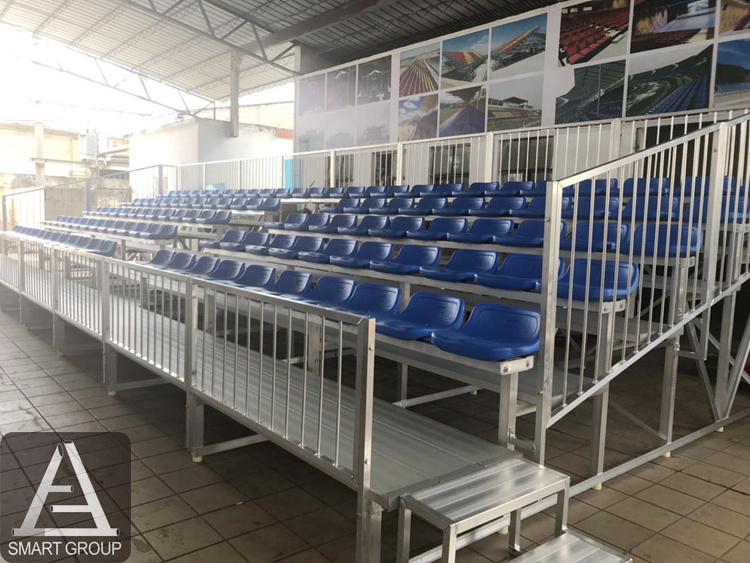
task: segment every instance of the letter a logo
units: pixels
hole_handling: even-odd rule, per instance
[[[12,530],[12,536],[81,536],[114,537],[118,535],[118,529],[111,527],[73,441],[65,441],[64,444],[58,444],[21,526]],[[53,482],[63,458],[65,452],[68,456],[87,504],[75,505],[51,505],[50,510],[54,513],[90,513],[96,526],[92,528],[36,528],[38,520],[47,498],[50,493],[74,493],[74,487],[70,485],[54,485]]]

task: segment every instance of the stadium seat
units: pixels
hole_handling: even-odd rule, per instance
[[[402,208],[408,210],[414,206],[414,198],[408,198],[396,197],[389,201],[386,207],[380,208],[370,209],[370,213],[374,214],[391,215],[399,214]]]
[[[315,263],[329,263],[331,256],[350,256],[354,254],[357,248],[357,241],[349,239],[331,239],[325,249],[318,251],[300,251],[297,257],[303,261]]]
[[[343,197],[345,188],[341,187],[331,187],[324,192],[322,197],[333,198],[339,198]]]
[[[368,234],[373,237],[390,238],[404,238],[409,231],[416,231],[424,229],[425,221],[424,217],[407,217],[397,216],[386,228],[373,228],[369,229]]]
[[[280,273],[276,281],[264,287],[258,289],[258,291],[287,296],[298,296],[308,293],[312,284],[312,274],[308,272],[302,272],[294,270],[287,270]]]
[[[507,181],[501,187],[498,195],[507,196],[519,196],[524,195],[524,192],[531,191],[534,186],[534,182],[528,181]]]
[[[318,226],[319,225],[312,225],[308,227],[309,232],[320,233],[337,233],[340,226],[341,227],[355,227],[357,220],[357,215],[347,215],[341,214],[332,216],[330,220],[327,224]]]
[[[245,265],[241,262],[234,260],[221,260],[217,268],[210,273],[205,275],[193,274],[194,277],[214,281],[231,281],[239,277],[244,273]]]
[[[636,183],[633,177],[626,179],[621,190],[624,197],[631,197],[634,195],[643,196],[647,194],[652,195],[661,195],[669,191],[669,180],[665,177],[660,178],[638,178]]]
[[[478,210],[484,208],[485,200],[481,197],[456,197],[448,207],[440,209],[433,210],[433,215],[444,216],[460,216],[469,215],[470,210]]]
[[[467,213],[471,216],[488,217],[505,217],[514,215],[516,211],[524,208],[526,201],[524,197],[495,197],[490,199],[485,207],[478,209],[472,209]]]
[[[278,222],[264,222],[264,227],[269,230],[272,229],[285,229],[288,224],[290,230],[302,230],[310,215],[306,213],[290,213],[284,221]]]
[[[515,232],[505,235],[494,236],[492,241],[498,244],[522,247],[542,247],[544,243],[544,221],[527,220],[521,223]],[[565,235],[566,227],[565,222],[561,222],[561,231],[560,235],[561,239]]]
[[[579,196],[573,208],[562,211],[562,217],[571,219],[576,218],[580,220],[603,219],[606,217],[616,218],[620,208],[620,200],[616,197],[594,197],[592,207],[592,198],[588,196],[583,197]]]
[[[278,211],[280,208],[280,198],[276,197],[269,197],[264,200],[257,208],[258,211]]]
[[[385,260],[390,259],[393,254],[393,245],[389,243],[367,241],[362,243],[357,251],[352,256],[331,256],[329,262],[333,265],[345,267],[360,268],[365,268],[370,266],[371,261],[376,260]]]
[[[388,260],[372,260],[369,265],[370,269],[386,273],[401,274],[406,274],[419,273],[421,266],[435,266],[439,264],[441,253],[440,248],[432,246],[412,245],[404,245],[395,258]]]
[[[532,199],[527,207],[512,211],[512,217],[533,218],[544,218],[546,210],[546,197],[536,197]],[[561,211],[569,211],[572,207],[572,198],[568,197],[561,197]]]
[[[592,179],[580,181],[577,186],[573,185],[562,188],[563,196],[570,197],[578,196],[580,198],[584,196],[590,197],[593,191],[595,196],[607,196],[611,197],[619,195],[617,188],[618,183],[616,178],[612,178],[608,181],[605,179],[596,179],[592,187]],[[607,188],[609,185],[609,194],[607,194]]]
[[[118,242],[113,240],[103,240],[98,248],[93,249],[89,250],[90,253],[102,256],[109,257],[114,256],[118,246]]]
[[[356,286],[351,296],[344,302],[334,308],[361,315],[379,318],[392,315],[399,311],[401,300],[401,292],[400,288],[386,285],[366,283],[363,283]]]
[[[514,222],[508,219],[491,219],[481,218],[474,221],[468,231],[461,233],[448,233],[447,240],[455,242],[468,243],[488,243],[492,242],[494,236],[507,234],[511,232],[513,228]]]
[[[417,184],[411,187],[409,194],[413,197],[421,197],[426,194],[435,190],[434,184]]]
[[[281,248],[269,247],[268,251],[268,255],[272,257],[286,259],[297,259],[299,252],[317,252],[324,246],[324,241],[323,237],[299,236],[293,245],[288,248]]]
[[[398,213],[402,215],[410,215],[417,216],[432,215],[437,210],[443,209],[448,205],[447,198],[442,197],[440,198],[421,198],[414,207],[399,209]]]
[[[386,197],[403,197],[408,196],[409,192],[409,185],[403,184],[405,185],[393,185],[389,186],[385,194]]]
[[[290,248],[295,242],[297,238],[295,235],[280,234],[275,236],[273,240],[270,244],[256,245],[251,244],[244,247],[244,252],[256,255],[267,255],[270,248]]]
[[[382,197],[375,197],[364,199],[360,205],[353,207],[347,207],[343,208],[343,213],[366,214],[370,213],[371,209],[386,208],[386,198]]]
[[[481,285],[498,289],[522,291],[540,291],[544,260],[542,255],[510,254],[505,259],[498,269],[493,272],[475,274],[475,281]],[[558,277],[565,272],[565,261],[560,258]]]
[[[331,217],[329,214],[321,213],[312,213],[308,215],[308,219],[305,224],[301,226],[298,230],[308,231],[313,227],[325,227],[330,221]],[[291,230],[295,230],[290,228],[285,225],[284,229]]]
[[[459,328],[464,321],[465,308],[463,300],[457,297],[439,294],[419,292],[413,295],[404,310],[396,315],[378,319],[376,323],[376,332],[402,340],[416,340],[430,337],[433,331]]]
[[[495,252],[482,250],[465,249],[461,248],[454,251],[447,263],[442,266],[426,266],[420,268],[420,275],[427,278],[446,281],[457,282],[473,280],[476,273],[489,272],[493,270],[497,267],[499,260],[499,254]]]
[[[247,231],[235,230],[230,229],[225,232],[221,239],[217,240],[199,240],[198,244],[200,248],[207,248],[212,249],[221,248],[221,242],[232,243],[240,243],[244,238]]]
[[[186,270],[186,274],[193,276],[205,276],[215,271],[219,266],[220,261],[218,258],[211,256],[201,256],[194,265]]]
[[[750,219],[750,199],[734,196],[722,196],[720,222],[743,222]],[[706,222],[708,213],[708,198],[696,198],[692,203],[692,210],[689,202],[683,213],[684,220],[687,221],[692,217],[694,222]]]
[[[309,197],[308,196],[309,191],[305,188],[295,188],[290,192],[288,197],[293,198],[301,199]]]
[[[475,307],[465,325],[460,328],[435,331],[431,337],[432,344],[445,351],[464,356],[486,361],[498,361],[535,353],[539,350],[540,318],[539,312],[529,309],[506,305],[484,303]]]
[[[680,199],[676,197],[672,198],[661,196],[637,196],[630,199],[622,211],[622,221],[628,221],[635,220],[637,221],[662,219],[677,218],[681,207]]]
[[[406,238],[417,240],[442,240],[446,239],[449,233],[462,233],[466,232],[468,221],[464,218],[455,218],[442,217],[432,220],[425,230],[407,231]]]
[[[711,182],[711,177],[686,177],[681,187],[675,188],[675,194],[686,197],[695,195],[697,197],[703,196],[710,186]],[[725,176],[723,183],[723,191],[724,195],[729,195],[735,193],[737,186],[736,177]]]
[[[275,268],[270,266],[262,265],[248,265],[242,275],[229,282],[233,285],[239,287],[266,287],[272,283],[273,283],[275,276]]]
[[[469,186],[468,190],[462,191],[456,195],[459,197],[465,197],[470,196],[481,197],[487,195],[499,194],[499,182],[474,182]]]
[[[662,257],[666,255],[684,257],[690,254],[694,254],[701,250],[703,239],[703,231],[697,226],[664,223],[659,225],[651,224],[639,225],[635,230],[633,236],[633,253],[637,256],[643,253],[647,257],[653,256]],[[624,249],[624,253],[629,253],[629,249]]]
[[[344,192],[345,197],[360,197],[364,196],[365,188],[360,186],[352,186],[346,188],[345,193]]]
[[[365,196],[372,198],[380,198],[384,197],[387,191],[387,186],[370,186],[365,189]]]
[[[574,260],[570,267],[558,280],[558,297],[562,299],[568,299],[570,295],[575,300],[592,299],[596,300],[601,299],[608,300],[616,298],[622,299],[637,291],[639,270],[637,265],[626,262],[607,261],[605,266],[601,260],[589,260],[584,258]],[[604,279],[602,283],[602,269],[604,269]],[[615,288],[615,276],[617,284]]]
[[[328,276],[324,276],[319,279],[309,293],[297,298],[301,301],[314,304],[327,305],[340,305],[352,296],[356,282],[352,279]]]
[[[368,235],[371,229],[380,229],[386,227],[389,223],[389,218],[385,216],[368,215],[368,216],[363,217],[358,226],[344,227],[339,227],[338,232],[339,234],[348,235]]]
[[[162,250],[158,250],[147,264],[153,267],[161,267],[165,266],[173,259],[177,252],[173,250],[163,249]]]
[[[223,250],[242,252],[247,245],[254,245],[263,246],[267,244],[270,234],[263,232],[245,232],[241,241],[235,243],[222,241],[219,247]]]
[[[565,250],[571,250],[573,247],[573,239],[575,234],[575,251],[585,251],[589,250],[600,252],[604,250],[612,252],[617,251],[618,243],[621,250],[627,248],[628,242],[629,226],[625,223],[621,223],[618,229],[617,221],[608,223],[594,222],[592,227],[588,222],[577,223],[575,231],[571,230],[570,236],[562,239],[560,247]]]
[[[447,197],[454,196],[458,194],[463,191],[463,184],[459,183],[445,183],[437,186],[434,190],[427,192],[422,193],[422,197]]]

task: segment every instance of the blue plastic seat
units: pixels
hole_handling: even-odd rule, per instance
[[[331,217],[329,214],[319,213],[310,213],[306,223],[301,229],[309,231],[313,227],[323,227],[327,226],[331,219]]]
[[[404,245],[395,258],[388,260],[371,260],[369,267],[373,270],[387,273],[402,274],[406,274],[419,273],[421,267],[426,266],[435,266],[439,264],[441,252],[440,248],[433,246],[411,245]]]
[[[466,232],[456,233],[448,233],[447,240],[456,242],[467,243],[487,243],[492,242],[494,236],[507,234],[511,232],[513,228],[514,222],[508,219],[490,219],[482,218],[474,221]]]
[[[241,262],[234,260],[222,260],[216,269],[210,273],[205,275],[198,275],[194,274],[195,277],[216,281],[231,281],[239,277],[244,273],[245,265]]]
[[[520,224],[515,232],[505,235],[500,235],[493,237],[493,242],[504,245],[522,247],[542,247],[544,243],[544,221],[526,220]],[[561,222],[561,228],[560,239],[565,235],[566,227],[565,222]]]
[[[516,212],[524,208],[526,201],[524,197],[492,197],[484,208],[472,209],[467,213],[471,216],[488,217],[505,217],[515,215]]]
[[[323,237],[300,236],[290,248],[279,248],[269,247],[268,255],[276,258],[291,259],[297,259],[299,252],[317,252],[323,247],[324,241]]]
[[[587,196],[579,196],[575,204],[574,208],[570,208],[562,212],[562,217],[571,219],[575,217],[580,220],[603,219],[606,217],[616,218],[620,208],[620,201],[618,197],[593,197],[593,207],[591,197]]]
[[[425,230],[407,231],[406,238],[417,240],[443,240],[447,238],[449,233],[465,233],[467,228],[468,223],[465,218],[455,218],[442,217],[432,220]]]
[[[290,248],[296,241],[297,237],[294,235],[281,234],[275,236],[273,240],[270,244],[258,245],[249,244],[244,247],[244,252],[256,255],[267,255],[270,248],[277,248],[281,249]]]
[[[264,200],[257,208],[258,211],[279,211],[281,202],[279,197],[269,197]]]
[[[384,197],[387,191],[387,186],[368,186],[365,191],[365,196],[373,198],[373,197],[378,198]]]
[[[672,198],[661,196],[637,196],[630,199],[622,211],[622,221],[629,221],[634,219],[637,221],[662,219],[677,218],[681,207],[680,199],[676,197]]]
[[[327,224],[323,225],[311,225],[307,228],[309,232],[320,233],[337,233],[340,226],[341,227],[355,227],[357,220],[357,215],[349,215],[341,214],[332,216]]]
[[[329,263],[331,256],[351,256],[356,252],[357,246],[357,241],[349,239],[331,239],[325,249],[318,251],[302,251],[298,253],[298,258],[304,261],[314,263]]]
[[[202,218],[197,218],[197,222],[201,223],[219,225],[227,225],[231,222],[232,212],[228,210],[222,210],[215,212],[215,216],[204,219]]]
[[[750,199],[747,200],[742,197],[732,196],[723,196],[722,199],[720,221],[733,223],[738,222],[744,222],[750,220]],[[692,214],[693,222],[704,222],[707,220],[708,208],[708,198],[697,198],[692,201],[692,211],[689,203],[683,213],[684,220],[688,221]]]
[[[103,240],[97,248],[89,250],[90,253],[95,254],[101,256],[110,257],[114,256],[117,249],[118,245],[117,241],[111,240]]]
[[[376,321],[376,332],[402,340],[416,340],[430,337],[434,331],[459,328],[463,323],[465,312],[465,306],[462,299],[448,295],[420,292],[413,295],[404,310],[394,316],[389,316]]]
[[[186,270],[186,273],[192,276],[205,276],[215,271],[219,267],[220,259],[212,256],[201,256],[194,265]]]
[[[307,198],[309,193],[307,189],[305,188],[295,188],[289,193],[289,197],[292,198]]]
[[[259,197],[248,197],[245,204],[245,210],[258,210],[264,200]]]
[[[390,238],[404,238],[409,231],[416,231],[424,229],[425,221],[424,217],[407,217],[399,216],[394,218],[390,225],[384,228],[373,228],[369,229],[368,234],[373,237]]]
[[[665,177],[660,178],[638,178],[636,182],[634,178],[628,178],[624,181],[621,194],[625,197],[631,197],[634,195],[643,196],[647,194],[652,195],[661,195],[667,193],[669,188],[669,179]]]
[[[444,209],[448,204],[447,198],[443,197],[439,198],[423,198],[419,200],[415,206],[408,208],[403,208],[398,210],[398,213],[404,215],[410,215],[417,216],[432,215],[437,210]]]
[[[154,255],[151,260],[146,263],[150,266],[157,267],[165,266],[173,259],[177,252],[173,250],[163,249],[157,251]]]
[[[283,229],[287,228],[290,230],[302,230],[310,215],[306,213],[290,213],[285,220],[286,221],[274,222],[270,221],[264,222],[264,227],[269,230],[272,229]]]
[[[320,197],[333,198],[339,198],[343,197],[345,188],[341,187],[331,187],[324,191]]]
[[[528,181],[506,181],[499,190],[499,195],[506,196],[520,196],[529,191],[533,190],[534,186],[534,182]]]
[[[309,189],[308,187],[308,192],[307,197],[310,198],[316,198],[325,197],[325,192],[326,188],[322,187],[310,187]]]
[[[455,354],[486,361],[498,361],[536,353],[539,348],[540,326],[540,315],[538,311],[509,305],[483,303],[475,307],[465,325],[461,328],[435,331],[431,337],[431,342],[440,349]]]
[[[457,197],[481,197],[487,195],[499,194],[499,182],[475,182],[470,185],[468,189],[456,194]]]
[[[422,194],[422,197],[449,197],[459,195],[463,190],[463,183],[444,183],[439,185],[433,191],[427,192]]]
[[[386,285],[366,283],[358,284],[353,293],[346,301],[334,307],[335,308],[357,314],[379,318],[395,314],[400,309],[401,299],[401,292],[400,288]]]
[[[599,252],[605,250],[611,252],[617,251],[618,241],[620,250],[628,248],[629,225],[622,222],[619,228],[616,222],[603,223],[601,222],[594,222],[592,227],[588,222],[581,222],[576,225],[575,234],[575,251],[585,251],[589,250]],[[570,250],[573,248],[573,229],[570,236],[562,239],[560,245],[561,249]]]
[[[674,193],[681,196],[686,197],[695,195],[696,197],[705,196],[711,183],[711,177],[686,177],[681,187],[675,188]],[[725,175],[723,183],[723,195],[729,195],[735,193],[737,185],[736,178]]]
[[[421,197],[426,194],[435,190],[434,184],[416,184],[412,186],[412,187],[409,193],[412,197]]]
[[[353,279],[328,276],[324,276],[319,279],[309,293],[299,298],[302,301],[315,304],[326,305],[340,305],[352,296],[356,283]]]
[[[658,225],[652,224],[638,225],[633,234],[633,252],[637,257],[643,252],[646,257],[654,256],[662,257],[666,255],[683,257],[697,253],[702,248],[703,236],[702,229],[695,225],[679,224],[669,224],[663,223]],[[623,253],[629,253],[629,248],[623,249]]]
[[[386,216],[369,215],[362,218],[358,226],[344,227],[338,227],[338,234],[351,235],[368,235],[370,230],[384,228],[389,224],[389,218]]]
[[[140,237],[142,238],[154,240],[170,240],[176,238],[178,230],[178,227],[175,225],[159,225],[159,228],[152,231],[141,233]]]
[[[308,272],[304,272],[293,270],[286,270],[281,273],[276,281],[262,288],[257,289],[260,291],[287,296],[297,296],[308,293],[312,284],[312,274]]]
[[[455,282],[473,280],[477,273],[489,272],[493,270],[497,267],[499,260],[499,254],[495,252],[482,250],[466,249],[461,248],[454,251],[447,263],[441,267],[434,266],[420,267],[420,275],[432,279]]]
[[[217,240],[199,240],[199,248],[207,248],[212,249],[221,248],[221,243],[238,243],[242,242],[246,234],[246,231],[236,230],[229,229],[225,232],[221,239]]]
[[[406,197],[409,193],[409,185],[405,184],[401,185],[393,185],[389,186],[385,194],[386,197]]]
[[[263,232],[245,232],[241,240],[237,242],[230,242],[220,241],[220,248],[223,250],[242,252],[247,245],[263,245],[267,244],[270,234]]]
[[[606,261],[604,266],[602,260],[593,260],[589,261],[585,258],[577,259],[558,281],[558,297],[567,300],[570,294],[574,300],[585,300],[587,295],[586,289],[588,284],[588,300],[596,300],[622,299],[637,291],[639,271],[638,265],[625,262]],[[604,280],[602,283],[602,270],[604,270]]]
[[[493,272],[476,274],[475,281],[481,285],[499,289],[522,291],[540,291],[543,267],[543,256],[523,254],[509,254],[498,269]],[[559,259],[558,278],[565,272],[565,260]]]
[[[346,188],[345,193],[345,197],[360,197],[364,196],[365,190],[364,186],[351,186]]]
[[[389,201],[386,207],[382,208],[370,209],[370,213],[386,215],[392,215],[399,214],[402,209],[408,210],[414,206],[414,198],[409,198],[395,197]]]
[[[367,241],[362,243],[357,251],[350,256],[331,256],[329,260],[330,264],[338,266],[356,268],[368,268],[372,260],[385,260],[390,259],[393,253],[393,245],[389,243],[371,241]]]
[[[245,269],[242,275],[229,282],[238,287],[242,287],[263,288],[268,286],[274,281],[275,275],[275,268],[267,265],[248,265]]]
[[[478,210],[484,208],[485,200],[481,197],[457,197],[448,207],[441,209],[435,209],[433,212],[434,215],[445,216],[460,216],[469,215],[471,210]]]
[[[387,200],[383,197],[373,197],[364,200],[358,207],[345,207],[342,211],[346,213],[365,214],[371,213],[370,212],[375,209],[385,209]]]
[[[594,193],[595,196],[604,196],[609,195],[610,197],[620,195],[617,189],[618,183],[616,178],[612,178],[608,181],[605,179],[596,179],[592,186],[592,179],[584,180],[578,183],[577,190],[577,196],[580,198],[584,196],[589,197]],[[576,186],[572,185],[563,188],[563,196],[572,197],[576,196]],[[607,194],[607,188],[609,185],[609,194]]]
[[[361,200],[358,198],[354,198],[344,197],[338,201],[336,205],[332,206],[320,206],[319,209],[321,212],[330,213],[343,213],[345,208],[359,208]]]

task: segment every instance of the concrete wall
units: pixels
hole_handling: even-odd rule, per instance
[[[35,174],[35,165],[31,158],[36,155],[37,149],[33,126],[7,124],[9,125],[0,125],[0,175]],[[45,136],[43,148],[45,157],[50,159],[71,160],[80,160],[77,134],[51,130],[45,130]],[[68,177],[75,171],[79,172],[85,170],[83,166],[70,163],[47,162],[46,167],[46,175]]]

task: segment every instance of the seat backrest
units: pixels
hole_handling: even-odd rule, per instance
[[[360,246],[355,255],[358,259],[377,260],[385,260],[391,258],[393,251],[393,246],[391,243],[387,243],[371,241],[365,241]]]
[[[660,223],[660,224],[647,223],[637,227],[633,234],[633,253],[638,256],[645,247],[645,255],[665,255],[669,248],[669,255],[674,256],[678,254],[678,244],[680,256],[684,256],[688,253],[693,254],[701,250],[703,239],[703,231],[697,225]]]
[[[294,235],[280,234],[275,236],[272,242],[270,243],[269,248],[278,248],[287,249],[292,247],[296,241],[297,237]]]
[[[499,182],[474,182],[469,186],[468,191],[469,192],[497,191],[499,186]]]
[[[300,226],[305,225],[308,219],[309,214],[305,213],[290,213],[284,222],[285,225],[289,225]]]
[[[612,260],[605,261],[597,260],[589,260],[584,258],[574,260],[570,267],[560,279],[560,282],[570,283],[571,274],[574,285],[585,287],[588,283],[589,288],[613,288],[617,277],[617,289],[620,297],[637,292],[639,270],[637,264],[630,264],[625,261],[616,262]],[[602,283],[602,270],[604,270],[604,278]]]
[[[263,210],[275,210],[279,208],[280,204],[280,199],[277,197],[270,197],[265,199],[259,208]]]
[[[353,279],[329,276],[324,276],[317,281],[308,296],[311,299],[325,303],[336,304],[342,303],[351,297],[355,287],[356,283]]]
[[[244,272],[245,266],[243,263],[235,260],[222,260],[216,270],[209,276],[214,279],[223,280],[232,280],[240,276]]]
[[[326,247],[324,251],[325,254],[333,256],[349,256],[355,253],[357,248],[357,241],[352,239],[331,239]]]
[[[313,226],[324,226],[328,224],[330,220],[331,216],[328,214],[315,213],[311,214],[308,214],[307,225],[308,227]]]
[[[455,250],[444,267],[448,269],[475,272],[488,272],[495,269],[499,261],[499,256],[498,252],[460,248]]]
[[[382,209],[386,207],[387,198],[381,197],[373,197],[364,201],[360,209],[361,212],[365,213],[372,209]]]
[[[433,219],[426,230],[432,233],[461,233],[466,231],[468,223],[467,219],[463,218],[439,217],[440,218]]]
[[[246,231],[234,230],[231,229],[226,231],[220,240],[220,242],[234,243],[238,243],[242,241],[246,235]]]
[[[409,185],[391,185],[387,190],[386,195],[390,196],[394,196],[398,194],[407,194],[409,191]]]
[[[417,184],[412,187],[410,193],[413,196],[419,196],[424,193],[428,193],[435,190],[435,184]]]
[[[343,227],[355,227],[357,220],[357,215],[351,215],[343,214],[341,215],[336,215],[332,217],[330,223],[330,227],[334,228]]]
[[[158,250],[152,258],[148,263],[152,265],[166,265],[175,255],[177,251],[166,249],[161,249],[163,250]]]
[[[97,250],[101,254],[108,257],[112,257],[115,253],[118,245],[117,241],[107,239],[103,241]]]
[[[346,187],[345,194],[347,196],[360,196],[364,194],[365,192],[365,188],[361,186],[352,186],[347,188]]]
[[[244,239],[240,241],[242,244],[251,245],[262,246],[267,244],[270,236],[268,232],[247,232]]]
[[[404,245],[395,258],[394,262],[402,264],[406,264],[424,266],[433,266],[438,264],[441,256],[441,248],[434,246],[412,245]]]
[[[512,219],[489,219],[481,218],[475,220],[469,228],[468,233],[473,234],[481,234],[502,235],[509,234],[512,230],[514,223]]]
[[[576,225],[575,234],[577,245],[583,242],[588,242],[589,240],[600,241],[610,243],[616,243],[620,241],[622,246],[625,243],[629,227],[626,223],[621,223],[619,229],[616,221],[606,223],[602,222],[594,222],[593,226],[588,222],[580,222]],[[573,237],[573,228],[569,236]],[[621,246],[623,250],[626,248]]]
[[[525,208],[526,201],[526,197],[494,197],[489,200],[486,208],[495,211],[517,210]]]
[[[643,218],[652,219],[656,219],[660,217],[669,216],[675,218],[678,216],[680,207],[680,198],[675,197],[671,198],[664,196],[653,196],[647,197],[644,195],[630,199],[623,209],[622,216],[625,219],[645,220]]]
[[[645,195],[647,192],[651,194],[658,194],[669,189],[669,179],[665,177],[660,178],[638,178],[637,181],[633,178],[627,178],[624,183],[622,192],[624,196],[632,196],[634,193],[638,195]]]
[[[398,316],[399,320],[420,324],[438,325],[443,329],[459,328],[463,322],[465,313],[465,307],[463,299],[449,295],[423,292],[413,294],[404,310]]]
[[[185,217],[190,218],[197,218],[201,216],[201,210],[197,209],[190,209],[185,215]],[[209,212],[212,213],[214,212]]]
[[[203,275],[211,274],[218,268],[220,260],[218,258],[211,256],[201,256],[195,264],[187,272],[194,275],[198,274]]]
[[[541,279],[544,262],[544,257],[539,255],[519,254],[508,254],[498,269],[498,273],[508,276],[527,279]],[[564,271],[564,260],[560,260]]]
[[[343,210],[344,208],[353,207],[360,207],[360,198],[344,197],[338,203],[335,207],[336,210],[339,211]]]
[[[297,295],[308,292],[312,283],[312,274],[308,272],[304,272],[293,270],[286,270],[281,273],[275,283],[268,286],[268,290],[274,293],[283,294]]]
[[[401,300],[401,290],[397,287],[378,284],[364,283],[357,285],[351,297],[344,303],[343,307],[374,314],[396,312],[400,306]]]
[[[459,191],[463,189],[463,183],[444,183],[439,185],[436,189],[437,192],[442,193],[449,193],[455,191]]]
[[[514,235],[515,236],[524,238],[525,237],[531,238],[542,237],[544,236],[544,221],[537,221],[535,220],[531,221],[527,220],[520,223]]]
[[[393,219],[388,229],[396,231],[415,231],[424,229],[425,223],[425,219],[422,217],[410,217],[400,216]]]
[[[385,194],[387,190],[387,186],[369,186],[365,191],[366,194],[370,197],[376,196],[381,194]]]
[[[414,205],[414,199],[412,198],[395,197],[388,202],[387,209],[394,212],[400,209],[411,209]]]
[[[323,237],[303,236],[299,236],[291,249],[302,252],[314,252],[319,251],[323,247],[324,241]]]
[[[423,210],[428,213],[435,209],[444,209],[447,205],[447,198],[422,198],[416,205],[414,209]]]
[[[451,203],[450,209],[461,210],[480,209],[484,207],[485,201],[483,197],[461,197],[456,199]]]
[[[297,198],[303,198],[307,197],[308,191],[307,189],[303,188],[296,188],[291,191],[290,196],[290,197]]]
[[[229,224],[231,220],[231,211],[227,210],[216,211],[212,219],[212,223],[223,224]]]
[[[500,189],[500,193],[504,195],[514,196],[521,195],[525,191],[531,191],[534,187],[534,183],[530,181],[506,181]]]
[[[186,270],[190,268],[196,264],[197,258],[195,254],[184,252],[177,252],[172,258],[167,265],[168,268],[174,270]]]
[[[363,217],[359,224],[359,228],[365,231],[369,229],[384,228],[388,225],[389,219],[388,217],[380,215],[372,215]]]
[[[485,338],[490,334],[495,339],[500,339],[516,343],[521,342],[538,343],[540,334],[540,313],[534,310],[515,306],[490,303],[483,303],[474,308],[467,322],[461,330],[467,334]]]
[[[275,268],[270,266],[253,264],[254,265],[248,265],[242,275],[233,281],[239,285],[249,287],[264,287],[272,283],[275,277]]]
[[[326,194],[331,197],[334,196],[340,196],[344,194],[344,188],[340,187],[333,187],[327,189]]]

